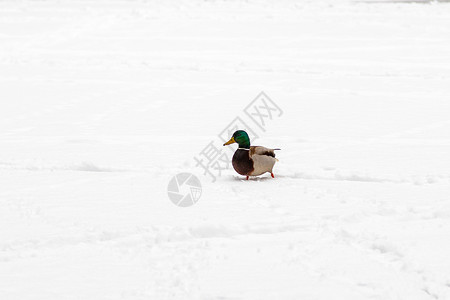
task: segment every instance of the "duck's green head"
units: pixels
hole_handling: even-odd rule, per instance
[[[235,132],[231,138],[228,142],[224,143],[224,147],[226,145],[234,144],[232,143],[237,143],[239,144],[239,148],[244,148],[249,149],[250,147],[250,140],[247,133],[246,132],[242,130],[239,130]]]

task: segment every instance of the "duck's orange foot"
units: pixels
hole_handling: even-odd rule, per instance
[[[271,177],[274,178],[274,174],[272,173],[271,172]]]
[[[249,180],[249,176],[246,176],[246,180]]]

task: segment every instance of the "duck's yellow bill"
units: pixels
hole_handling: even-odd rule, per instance
[[[224,143],[224,145],[222,146],[233,144],[231,143],[236,143],[236,140],[235,142],[234,137],[232,137],[228,142]]]

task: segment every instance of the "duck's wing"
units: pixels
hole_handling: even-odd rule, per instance
[[[275,150],[281,150],[279,149],[272,149],[261,146],[251,146],[250,149],[250,157],[251,157],[255,155],[261,155],[270,156],[274,158],[275,158]]]
[[[255,176],[260,175],[266,172],[272,173],[273,167],[276,161],[278,161],[275,157],[275,152],[273,151],[278,149],[272,149],[260,146],[251,146],[249,151],[250,157],[253,162],[254,171],[250,174]]]

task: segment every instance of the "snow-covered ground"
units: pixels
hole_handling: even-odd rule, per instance
[[[383,299],[450,299],[450,3],[423,3],[323,1],[166,1],[8,0],[0,2],[0,300],[52,299]],[[279,148],[274,180],[268,174],[248,182],[229,168],[214,183],[193,160],[211,141],[222,150],[218,136],[238,115],[263,90],[284,112],[266,124],[255,144]],[[188,208],[177,207],[168,199],[167,186],[173,176],[182,172],[195,173],[204,188],[199,202]]]

